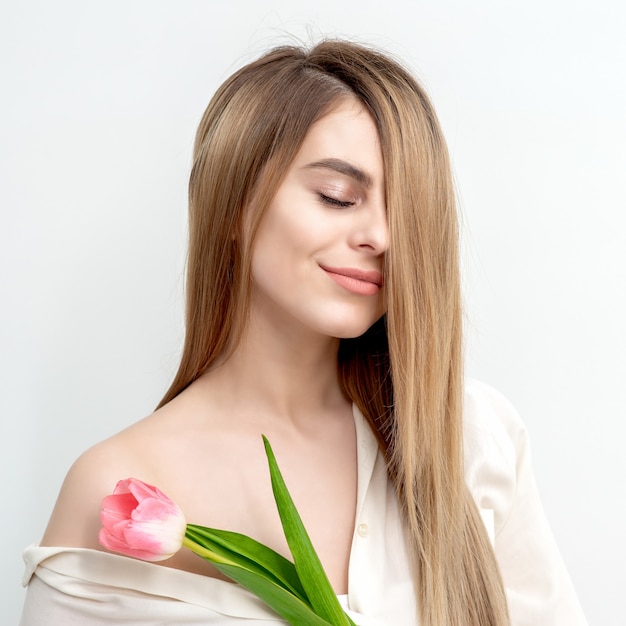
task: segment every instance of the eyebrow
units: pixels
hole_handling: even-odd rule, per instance
[[[314,169],[316,168],[329,169],[352,178],[365,187],[371,187],[372,183],[372,180],[370,176],[355,166],[343,160],[334,158],[328,158],[308,164],[303,168],[308,169]]]

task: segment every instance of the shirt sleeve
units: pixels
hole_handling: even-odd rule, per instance
[[[227,623],[231,625],[278,626],[286,623],[259,599],[242,587],[233,583],[97,550],[66,547],[46,547],[30,546],[25,552],[26,572],[22,581],[28,587],[19,626],[95,626],[105,624],[141,624],[154,626],[158,624],[197,625],[207,626]]]
[[[35,574],[29,582],[21,618],[19,626],[57,626],[61,624],[65,626],[95,626],[99,624],[118,624],[128,619],[128,606],[117,606],[118,611],[112,611],[110,606],[93,596],[95,586],[91,585],[91,597],[74,593],[65,593],[46,583]],[[80,586],[80,581],[74,581],[74,587]],[[108,596],[109,602],[115,598]]]
[[[486,385],[473,382],[468,387],[465,412],[465,466],[468,485],[480,509],[484,520],[492,520],[493,527],[488,530],[493,539],[495,553],[503,578],[507,594],[512,626],[586,626],[587,623],[543,510],[532,470],[528,434],[521,420],[509,402],[500,394]]]

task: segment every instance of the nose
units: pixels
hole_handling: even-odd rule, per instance
[[[373,256],[378,256],[384,253],[388,249],[389,241],[389,232],[386,209],[384,203],[363,207],[354,226],[351,241],[352,246],[362,251],[368,252]]]

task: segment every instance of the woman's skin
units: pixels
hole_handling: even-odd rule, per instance
[[[165,407],[84,453],[69,471],[41,544],[103,549],[97,542],[101,501],[121,478],[136,477],[159,487],[182,507],[189,522],[245,533],[289,556],[271,490],[261,433],[269,437],[286,481],[336,593],[347,593],[349,556],[354,528],[357,482],[355,433],[351,404],[342,394],[337,377],[337,352],[340,338],[361,336],[384,312],[381,278],[383,256],[388,244],[382,155],[377,131],[371,116],[355,98],[346,98],[332,111],[313,125],[260,225],[253,247],[250,320],[238,347],[230,358],[198,379]],[[164,565],[222,578],[211,565],[184,549]]]

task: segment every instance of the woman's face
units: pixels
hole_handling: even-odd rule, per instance
[[[382,153],[375,123],[365,108],[354,97],[344,101],[310,128],[301,148],[261,221],[253,246],[251,320],[257,315],[286,332],[298,328],[333,337],[347,338],[362,335],[384,312],[382,276],[384,254],[388,245]]]

